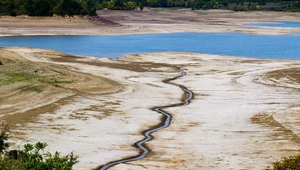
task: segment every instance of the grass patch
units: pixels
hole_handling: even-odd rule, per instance
[[[150,11],[155,12],[161,12],[165,10],[159,9],[155,9],[151,8]]]
[[[55,87],[60,87],[60,84],[69,84],[74,82],[71,80],[57,80],[56,78],[52,77],[42,77],[34,74],[22,73],[14,73],[16,74],[12,74],[1,83],[0,84],[4,85],[8,85],[21,82],[30,82],[34,83],[35,82],[46,83],[51,85]],[[24,91],[34,91],[39,93],[43,91],[42,89],[41,89],[37,86],[28,86],[27,84],[27,86],[20,88]]]
[[[44,91],[39,87],[35,86],[24,86],[26,87],[22,88],[22,91],[27,91],[40,93]]]
[[[207,12],[200,10],[192,10],[193,13],[200,15],[208,15],[208,12]]]
[[[171,8],[150,8],[150,11],[155,12],[162,12],[175,11],[183,8],[177,7],[173,7]]]
[[[63,81],[54,79],[56,80],[52,81],[49,81],[48,83],[55,87],[59,87],[59,84],[69,84],[73,82],[74,81]]]
[[[274,165],[271,167],[269,167],[265,170],[299,170],[300,168],[300,155],[295,155],[297,156],[293,156],[285,158],[281,161],[278,161],[272,164]]]
[[[37,76],[26,74],[13,74],[8,80],[4,81],[4,83],[2,84],[6,85],[13,84],[19,82],[29,81],[33,79],[37,78]]]

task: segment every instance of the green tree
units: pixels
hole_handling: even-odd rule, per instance
[[[16,16],[17,14],[17,12],[16,7],[17,7],[14,1],[12,0],[1,0],[0,3],[0,13],[2,14],[6,14],[7,16],[7,14],[12,16]]]
[[[107,8],[110,9],[114,9],[115,7],[115,1],[114,0],[110,0],[107,4]]]
[[[151,7],[159,7],[159,3],[158,0],[147,0],[147,4]]]
[[[34,0],[32,4],[31,3],[31,8],[29,12],[29,15],[34,16],[51,16],[53,15],[52,11],[52,7],[51,3],[47,0]]]
[[[135,2],[131,1],[127,2],[126,5],[128,10],[133,10],[137,8],[137,6]]]
[[[203,6],[206,4],[201,0],[197,0],[194,4],[192,9],[196,9],[197,10],[203,8]]]
[[[61,0],[59,4],[54,8],[54,13],[58,15],[65,16],[65,15],[72,16],[77,15],[75,14],[80,14],[82,15],[87,14],[87,11],[84,11],[82,6],[79,1],[75,0]]]
[[[144,6],[142,2],[140,2],[139,5],[139,9],[142,10],[144,9]]]

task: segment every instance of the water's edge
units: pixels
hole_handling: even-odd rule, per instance
[[[186,76],[186,73],[181,69],[179,69],[180,75],[176,76],[177,77],[170,78],[163,80],[164,83],[171,84],[179,87],[184,91],[182,99],[180,103],[173,104],[165,106],[154,107],[152,110],[153,110],[161,114],[162,114],[161,122],[157,125],[147,130],[142,133],[145,137],[145,138],[137,142],[136,142],[134,146],[140,150],[140,153],[138,155],[126,158],[119,160],[113,161],[104,165],[99,166],[99,167],[95,169],[104,170],[105,170],[110,168],[116,165],[134,161],[137,161],[142,159],[146,157],[146,156],[151,150],[151,149],[147,147],[146,143],[154,138],[151,134],[155,132],[163,129],[168,127],[171,123],[172,115],[162,109],[166,108],[182,106],[187,106],[191,101],[193,97],[194,96],[192,91],[185,87],[184,86],[173,83],[170,81]]]

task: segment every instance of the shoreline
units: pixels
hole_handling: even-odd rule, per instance
[[[16,37],[21,36],[19,37],[25,36],[23,37],[30,36],[122,36],[133,35],[131,36],[140,35],[149,35],[168,34],[174,34],[187,33],[214,34],[243,34],[254,35],[277,36],[289,36],[293,34],[298,34],[298,32],[289,32],[282,34],[272,34],[274,33],[266,34],[255,33],[245,32],[235,32],[237,31],[229,32],[218,32],[220,31],[213,32],[205,31],[197,32],[182,31],[178,32],[149,32],[133,33],[129,33],[121,34],[123,33],[117,34],[31,34],[13,35],[14,34],[6,35],[0,35],[0,37]],[[283,30],[281,29],[287,30],[298,29],[296,28],[283,28],[269,27],[257,26],[259,27],[253,26],[248,26],[251,27],[257,28],[260,27],[266,29],[274,29]]]
[[[248,34],[271,35],[287,35],[293,32],[300,32],[300,28],[288,29],[275,29],[265,28],[245,26],[245,24],[257,23],[263,20],[299,21],[299,13],[283,12],[252,11],[250,12],[235,12],[223,10],[206,10],[194,11],[186,9],[173,10],[163,9],[158,12],[151,11],[151,9],[146,9],[143,11],[98,11],[98,15],[112,22],[118,23],[118,26],[112,26],[106,23],[96,22],[85,18],[75,17],[71,18],[55,17],[4,17],[0,17],[0,36],[11,36],[34,35],[121,35],[144,34],[166,33],[187,32],[203,33],[234,32],[238,32]],[[138,18],[136,14],[142,15]],[[263,14],[264,18],[261,17]]]

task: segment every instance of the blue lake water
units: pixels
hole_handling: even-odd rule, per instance
[[[170,34],[154,34],[132,35],[106,36],[26,36],[4,37],[0,37],[0,46],[22,46],[49,49],[58,50],[66,53],[80,55],[85,55],[101,57],[108,57],[112,58],[117,57],[121,57],[127,54],[145,53],[154,52],[166,52],[170,51],[179,52],[196,52],[212,54],[217,54],[235,56],[239,56],[257,58],[267,58],[290,59],[300,59],[300,35],[282,36],[277,36],[255,35],[236,33],[172,33]]]
[[[264,27],[282,28],[300,28],[300,22],[291,22],[275,21],[266,21],[266,23],[249,24],[246,25],[249,26]]]

